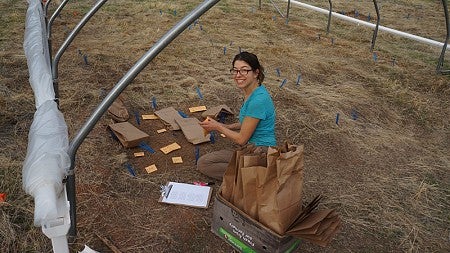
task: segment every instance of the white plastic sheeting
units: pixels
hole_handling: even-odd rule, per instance
[[[29,70],[30,77],[29,80],[34,92],[36,108],[40,107],[45,101],[55,99],[55,93],[53,88],[53,84],[51,70],[51,65],[49,57],[48,45],[46,35],[46,30],[42,6],[40,0],[28,0],[29,6],[27,11],[25,28],[24,45],[25,53]]]
[[[50,220],[58,218],[57,207],[57,200],[63,192],[63,186],[62,182],[70,166],[70,158],[68,154],[68,144],[67,127],[61,113],[58,109],[56,103],[52,100],[48,100],[37,109],[30,129],[27,154],[23,168],[23,187],[26,192],[34,197],[35,201],[35,205],[34,222],[36,226],[41,226],[46,220]]]
[[[28,65],[31,85],[34,92],[36,108],[34,119],[29,131],[27,155],[24,162],[22,171],[23,189],[34,198],[35,205],[34,216],[34,226],[41,226],[44,234],[51,239],[54,252],[68,253],[67,233],[70,227],[69,204],[67,198],[63,181],[70,167],[71,162],[68,153],[69,146],[67,126],[63,116],[54,100],[55,96],[52,78],[46,28],[42,6],[40,0],[28,0],[29,5],[26,18],[24,42],[24,49]]]

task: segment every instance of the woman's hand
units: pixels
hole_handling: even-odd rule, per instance
[[[220,127],[223,127],[223,124],[218,122],[215,120],[209,117],[207,117],[204,121],[199,123],[205,130],[209,132],[215,130],[219,130]]]

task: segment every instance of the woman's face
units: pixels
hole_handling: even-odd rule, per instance
[[[252,69],[249,64],[244,61],[240,60],[236,60],[234,64],[233,70],[234,70],[235,74],[233,74],[233,78],[235,82],[240,89],[245,89],[252,85],[254,85],[258,86],[258,78],[257,80],[259,70],[252,70]]]

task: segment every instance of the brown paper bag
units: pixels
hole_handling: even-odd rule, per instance
[[[338,215],[335,211],[331,209],[321,210],[310,214],[302,221],[296,224],[293,228],[286,232],[287,235],[291,235],[295,237],[304,239],[321,246],[327,246],[330,242],[334,236],[339,230],[341,226],[341,221]]]
[[[108,126],[113,132],[117,137],[123,146],[127,148],[138,146],[140,142],[149,140],[149,135],[132,125],[131,123],[127,122],[120,122],[122,123],[118,123],[112,124]]]
[[[181,115],[179,114],[177,110],[176,111],[173,107],[169,107],[154,112],[155,116],[156,115],[162,120],[166,123],[169,124],[172,130],[180,130],[180,126],[176,123],[176,119],[182,119]]]
[[[303,180],[303,168],[304,164],[303,151],[303,146],[291,145],[286,145],[277,149],[269,148],[267,159],[267,170],[266,175],[262,175],[258,180],[257,185],[258,218],[260,222],[273,230],[278,234],[283,235],[301,211]]]
[[[193,144],[195,145],[200,143],[209,142],[210,140],[210,134],[205,135],[204,130],[199,124],[200,121],[196,118],[176,118],[175,121],[178,124],[187,140]]]
[[[117,122],[124,122],[128,120],[129,118],[129,114],[127,109],[124,104],[123,97],[124,96],[119,96],[108,109],[108,114]]]
[[[257,208],[257,197],[256,193],[257,187],[257,174],[265,174],[267,170],[266,165],[266,157],[265,153],[259,153],[255,150],[252,155],[243,155],[243,167],[239,170],[241,171],[242,189],[243,194],[242,197],[242,203],[243,211],[256,220],[258,219]]]
[[[202,113],[202,117],[207,118],[207,117],[211,117],[217,119],[221,113],[224,113],[226,115],[232,115],[234,114],[230,108],[226,105],[220,105],[218,106],[212,107],[207,109],[207,110]]]
[[[239,147],[239,148],[235,150],[226,170],[224,174],[221,186],[221,191],[222,195],[225,199],[231,203],[232,203],[232,198],[235,186],[237,182],[238,173],[240,161],[241,156],[251,151],[254,147],[250,145],[246,145],[246,146]]]

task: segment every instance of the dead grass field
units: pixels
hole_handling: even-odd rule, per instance
[[[237,112],[243,98],[228,74],[232,58],[241,49],[256,53],[266,70],[266,84],[273,97],[277,111],[277,139],[305,145],[305,202],[310,201],[317,193],[326,196],[320,207],[336,208],[343,220],[343,229],[326,249],[302,241],[299,252],[450,252],[450,77],[434,73],[441,49],[380,32],[375,45],[376,62],[370,50],[372,30],[334,19],[330,34],[326,34],[327,16],[292,6],[288,25],[269,1],[262,1],[262,9],[258,10],[258,1],[225,0],[220,2],[177,38],[150,63],[124,92],[130,113],[148,114],[152,112],[151,101],[155,96],[159,109],[172,106],[187,113],[190,106],[227,104]],[[161,152],[139,159],[133,157],[134,149],[125,149],[112,139],[105,128],[112,120],[105,114],[77,151],[76,179],[77,183],[78,239],[70,246],[73,251],[81,250],[85,244],[101,252],[112,252],[101,238],[105,238],[123,252],[233,252],[232,248],[210,232],[213,206],[205,210],[158,203],[159,186],[168,181],[211,181],[195,170],[194,146],[186,141],[180,131],[156,135],[155,130],[163,127],[162,122],[144,121],[138,126],[152,136],[150,145],[156,149],[176,141],[183,147],[172,155],[183,157],[183,165],[175,165]],[[104,96],[153,44],[201,1],[110,0],[87,24],[62,57],[59,67],[60,104],[72,138]],[[33,93],[28,81],[28,71],[22,45],[27,1],[0,0],[0,191],[8,194],[6,203],[0,203],[0,252],[51,252],[51,242],[33,224],[33,199],[22,191],[21,171],[26,152],[28,130],[35,112]],[[445,39],[445,22],[441,0],[400,0],[396,1],[380,1],[382,25],[439,41]],[[54,24],[54,51],[95,1],[80,0],[69,2]],[[334,0],[334,10],[360,14],[359,18],[376,17],[372,2]],[[232,145],[227,139],[216,138],[216,142],[199,145],[200,154]],[[124,166],[127,161],[136,169],[137,177],[131,177]],[[145,172],[144,167],[155,163],[159,170],[151,175]],[[305,1],[326,9],[328,1]],[[284,14],[287,3],[275,1]],[[196,86],[202,91],[203,99],[198,98]],[[450,68],[448,52],[445,67]],[[296,85],[299,73],[301,77],[300,85]],[[129,122],[137,125],[133,116]],[[198,113],[189,115],[200,118]],[[216,181],[214,192],[219,188]]]

